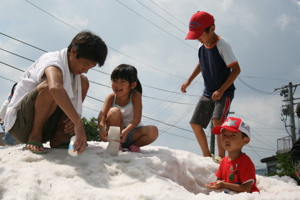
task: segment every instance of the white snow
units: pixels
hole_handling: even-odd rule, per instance
[[[204,184],[215,180],[215,173],[219,166],[213,162],[211,158],[206,158],[186,151],[170,149],[165,147],[157,146],[147,146],[141,148],[142,153],[120,152],[118,156],[112,156],[105,151],[108,143],[98,142],[89,142],[89,146],[84,153],[76,157],[72,157],[68,154],[67,149],[56,149],[46,148],[48,154],[40,155],[34,154],[27,150],[22,150],[23,145],[19,145],[11,147],[0,147],[0,199],[15,199],[20,200],[24,199],[28,200],[55,199],[91,199],[132,200],[141,199],[152,200],[156,199],[171,200],[190,200],[199,199],[204,200],[208,199],[213,200],[217,199],[244,200],[264,199],[269,200],[300,199],[300,188],[293,179],[286,177],[265,177],[257,175],[257,186],[261,192],[252,194],[248,193],[242,193],[234,195],[230,195],[217,191],[213,191],[206,188]],[[47,143],[44,147],[50,147]]]

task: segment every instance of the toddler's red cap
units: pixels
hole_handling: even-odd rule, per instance
[[[241,132],[245,133],[250,139],[251,134],[250,132],[250,128],[248,124],[240,118],[228,117],[225,122],[220,126],[215,126],[212,131],[215,134],[221,134],[221,130],[224,129],[234,132]]]
[[[206,28],[214,24],[214,17],[210,14],[206,12],[202,11],[197,11],[192,17],[189,24],[189,32],[186,37],[185,39],[189,39],[194,40],[199,38],[203,33],[205,29]]]

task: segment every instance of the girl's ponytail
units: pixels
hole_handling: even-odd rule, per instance
[[[140,82],[138,78],[137,77],[137,82],[136,80],[137,84],[136,87],[133,89],[135,90],[142,94],[142,87]]]

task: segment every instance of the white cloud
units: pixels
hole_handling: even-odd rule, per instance
[[[284,14],[286,13],[282,14],[275,19],[275,22],[278,27],[283,31],[287,29],[288,26],[291,22],[292,21],[294,20],[286,14]]]

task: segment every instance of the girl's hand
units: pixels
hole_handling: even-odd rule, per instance
[[[123,129],[120,136],[121,136],[121,138],[120,143],[124,143],[125,142],[128,135],[127,131],[124,129]]]
[[[106,142],[108,142],[107,137],[107,132],[104,128],[103,130],[100,130],[100,137],[101,141]]]

